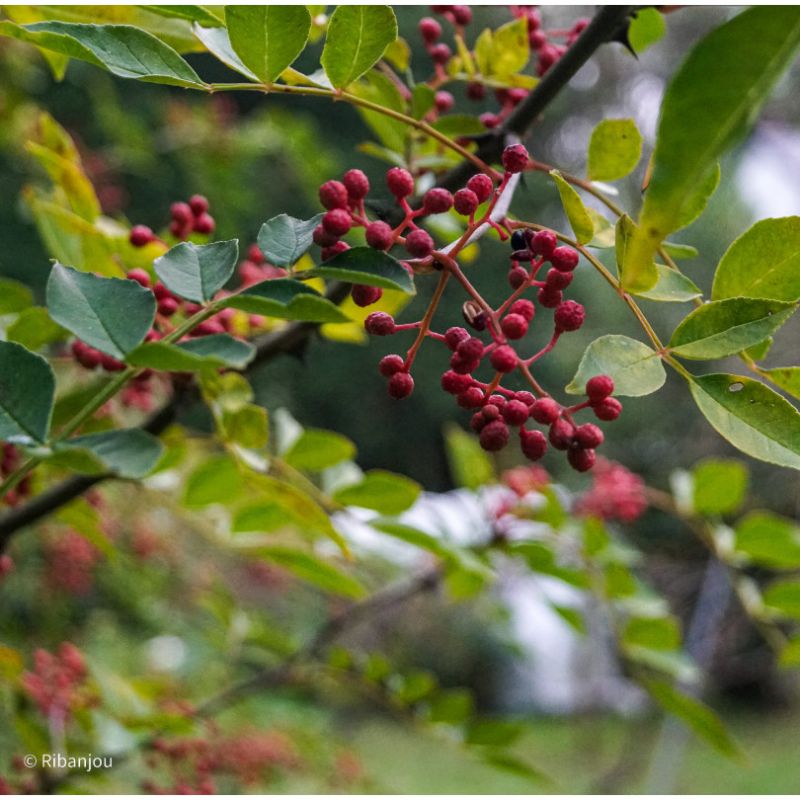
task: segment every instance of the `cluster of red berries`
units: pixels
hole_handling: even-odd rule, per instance
[[[275,769],[294,769],[300,762],[295,746],[286,735],[278,731],[246,731],[232,735],[222,735],[214,725],[210,725],[208,736],[182,738],[171,741],[161,738],[154,740],[148,764],[151,768],[166,767],[172,774],[173,786],[161,787],[149,779],[142,782],[142,789],[151,794],[218,794],[215,777],[232,777],[244,786],[251,786],[269,777]]]
[[[2,455],[0,459],[0,479],[4,479],[13,472],[21,465],[22,459],[22,454],[20,450],[11,443],[2,443]],[[4,504],[12,507],[18,504],[21,500],[30,495],[31,491],[31,480],[30,475],[26,475],[15,487],[7,492],[3,499]]]
[[[381,337],[407,330],[417,330],[418,340],[404,357],[396,353],[383,357],[378,369],[388,381],[388,394],[399,399],[409,396],[415,387],[410,372],[422,335],[440,341],[452,352],[449,369],[442,376],[442,389],[454,395],[460,407],[474,410],[471,426],[479,435],[481,446],[488,451],[502,450],[510,440],[510,427],[518,428],[521,451],[529,460],[540,460],[549,446],[566,452],[569,463],[580,472],[590,469],[595,461],[595,449],[603,442],[603,433],[595,424],[576,425],[572,415],[585,408],[591,408],[600,420],[615,420],[623,407],[612,395],[614,386],[610,376],[596,375],[586,385],[587,400],[566,408],[542,391],[530,374],[529,367],[552,350],[564,333],[578,330],[584,322],[585,310],[580,303],[562,298],[580,259],[577,250],[559,244],[552,230],[515,229],[511,236],[510,296],[495,310],[475,295],[464,305],[464,318],[474,332],[488,331],[492,340],[487,343],[463,327],[451,327],[441,334],[430,330],[429,322],[398,324],[388,312],[373,312],[364,320],[367,332]],[[530,157],[522,145],[507,146],[502,157],[505,174],[496,193],[490,176],[479,174],[471,177],[466,187],[453,194],[441,189],[432,189],[424,196],[421,210],[412,212],[405,198],[413,192],[413,179],[407,171],[393,167],[387,174],[387,184],[407,214],[403,224],[378,242],[368,234],[371,226],[386,223],[366,223],[368,242],[383,249],[400,240],[401,227],[413,224],[415,214],[448,210],[451,206],[468,217],[471,227],[491,219],[486,213],[479,221],[474,217],[479,204],[497,196],[512,175],[525,170]],[[524,339],[536,314],[535,301],[522,296],[527,291],[536,291],[535,300],[541,308],[553,309],[553,334],[547,345],[529,357],[521,357],[512,343]],[[415,226],[403,239],[405,250],[416,259],[447,264],[451,257],[435,252],[432,237]],[[501,386],[505,376],[518,370],[536,392],[516,391]],[[486,360],[495,376],[485,383],[472,376]],[[548,427],[548,436],[528,427],[532,422]],[[539,276],[546,264],[550,266],[543,278]],[[340,210],[352,218],[353,211]]]
[[[570,29],[545,31],[542,26],[541,14],[536,6],[512,6],[511,9],[514,16],[519,19],[525,19],[527,23],[529,45],[537,57],[537,75],[542,76],[558,61],[583,31],[589,23],[589,19],[583,18],[576,21]],[[564,39],[564,44],[558,44],[553,42],[554,37]]]
[[[21,680],[23,690],[37,706],[42,715],[55,722],[64,725],[74,711],[86,707],[92,703],[93,699],[86,686],[87,670],[84,658],[80,651],[71,642],[64,642],[60,646],[56,655],[40,648],[34,652],[34,670],[23,673]]]
[[[418,29],[427,51],[435,66],[437,77],[445,77],[444,66],[450,59],[452,55],[452,50],[448,45],[439,41],[442,34],[441,24],[435,19],[431,17],[426,17],[419,21]],[[465,5],[454,5],[452,6],[432,6],[431,10],[449,21],[459,33],[472,19],[472,12],[470,7]]]
[[[45,546],[45,555],[46,563],[45,580],[51,590],[61,591],[74,596],[84,596],[90,592],[94,584],[94,569],[101,556],[100,550],[76,531],[69,530],[52,540]]]
[[[635,522],[646,510],[648,506],[645,482],[642,478],[617,462],[599,459],[592,475],[593,481],[590,489],[581,496],[575,506],[575,512],[580,515],[597,517],[606,520],[616,520],[627,523]]]
[[[184,241],[193,233],[204,235],[210,235],[215,230],[216,224],[214,219],[209,212],[209,202],[203,195],[195,194],[186,202],[174,202],[170,208],[170,215],[171,219],[168,228],[169,232],[174,239]],[[134,247],[140,248],[160,239],[147,225],[134,225],[130,231],[129,240]]]
[[[242,260],[238,266],[238,275],[243,288],[267,280],[283,277],[287,274],[286,270],[268,263],[258,245],[254,243],[248,247],[246,258]]]

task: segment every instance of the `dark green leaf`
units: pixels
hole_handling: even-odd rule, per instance
[[[184,59],[171,47],[145,31],[130,25],[95,25],[49,21],[20,26],[8,21],[0,21],[0,34],[28,42],[46,50],[89,62],[106,70],[119,77],[200,89],[206,86]]]
[[[710,424],[725,438],[742,451],[758,459],[800,470],[800,413],[786,400],[763,384],[748,377],[722,374],[692,377],[690,388],[696,403]]]
[[[650,290],[638,292],[639,296],[646,299],[663,302],[685,302],[702,296],[702,292],[693,281],[678,271],[660,264],[655,264],[658,275],[657,283]]]
[[[232,47],[227,29],[223,27],[205,27],[195,24],[193,28],[193,33],[209,52],[227,66],[255,82],[259,81],[257,76],[245,66]]]
[[[85,468],[76,465],[77,470],[91,473],[104,472],[111,472],[123,478],[138,479],[145,477],[156,465],[163,453],[163,446],[157,438],[138,428],[117,430],[77,437],[59,444],[56,449],[56,458],[89,457],[85,463]],[[94,468],[90,467],[91,460],[95,462]]]
[[[723,256],[716,270],[712,291],[712,298],[718,300],[738,296],[781,300],[793,302],[800,299],[800,216],[760,220],[734,241]]]
[[[0,440],[24,444],[44,443],[47,439],[55,394],[55,377],[47,361],[18,344],[0,341]]]
[[[313,240],[313,231],[320,222],[323,215],[319,214],[307,221],[297,219],[286,214],[282,214],[269,220],[262,225],[257,238],[258,244],[267,261],[276,266],[288,268],[294,265],[303,254],[311,247]]]
[[[220,301],[220,306],[236,308],[250,313],[277,318],[310,322],[328,323],[349,322],[350,320],[336,305],[313,289],[299,281],[291,279],[280,278],[267,280],[249,287]]]
[[[738,353],[766,339],[785,323],[796,309],[796,304],[773,300],[763,300],[744,298],[732,298],[724,300],[709,302],[691,312],[679,325],[674,332],[668,345],[675,355],[692,359],[710,359],[721,358]]]
[[[343,487],[334,492],[333,498],[338,504],[356,506],[375,510],[382,514],[393,515],[399,514],[411,507],[417,499],[421,491],[419,484],[403,476],[377,469],[366,473],[362,481],[356,484]]]
[[[233,274],[238,258],[238,240],[227,240],[199,246],[190,242],[182,242],[154,261],[153,265],[156,273],[168,289],[181,297],[199,303],[205,303],[211,300]]]
[[[570,394],[584,394],[586,384],[590,378],[600,375],[609,375],[614,381],[615,387],[614,394],[625,396],[643,396],[658,390],[666,381],[666,374],[661,360],[656,351],[641,342],[622,335],[605,335],[592,342],[585,351],[574,377],[565,390]]]
[[[306,428],[300,436],[293,443],[283,456],[284,460],[295,468],[303,470],[319,471],[354,457],[356,450],[352,442],[343,435],[330,431],[310,428]]]
[[[412,116],[416,119],[421,119],[433,108],[435,101],[435,91],[423,82],[415,86],[412,92],[411,107]]]
[[[607,119],[600,122],[593,130],[590,141],[588,155],[588,176],[591,180],[610,181],[621,179],[634,170],[641,156],[642,138],[633,119]]]
[[[84,273],[56,263],[53,267],[48,280],[46,292],[47,306],[52,319],[91,346],[120,359],[141,343],[153,324],[156,309],[155,299],[151,291],[130,279],[102,278],[90,273]]]
[[[729,459],[707,459],[693,468],[693,508],[699,514],[704,515],[727,514],[737,511],[744,501],[748,486],[748,470],[741,462]]]
[[[176,344],[172,344],[161,341],[143,343],[127,355],[126,362],[134,366],[145,367],[161,371],[180,372],[189,372],[206,368],[230,367],[241,370],[251,361],[255,354],[254,345],[226,334],[216,334],[196,338]]]
[[[335,88],[344,88],[368,71],[381,57],[386,49],[397,37],[397,24],[393,10],[388,6],[375,5],[371,6],[337,6],[330,19],[326,39],[321,58],[322,67]]]
[[[640,272],[648,267],[659,244],[683,223],[684,207],[696,193],[699,185],[716,166],[717,159],[749,128],[781,74],[792,61],[800,38],[800,6],[759,6],[747,10],[712,31],[696,45],[672,80],[663,99],[653,161],[653,172],[646,194],[638,227],[627,253],[624,274],[626,287],[638,284]]]
[[[242,61],[262,82],[271,83],[298,57],[306,45],[311,27],[311,17],[307,8],[301,5],[271,5],[226,6],[226,19],[231,45]]]
[[[310,277],[316,276],[355,283],[376,286],[387,289],[398,289],[410,295],[416,292],[412,278],[401,263],[388,254],[369,247],[354,247],[337,255],[320,265],[304,273]]]

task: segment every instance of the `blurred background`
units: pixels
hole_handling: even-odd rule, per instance
[[[32,48],[0,40],[0,274],[25,282],[41,297],[50,262],[35,227],[19,197],[36,172],[20,143],[37,107],[47,109],[78,143],[107,215],[159,228],[172,202],[198,192],[210,198],[219,237],[254,241],[262,221],[283,212],[305,219],[318,212],[317,186],[353,166],[363,169],[377,187],[387,166],[361,149],[370,133],[352,107],[306,98],[263,97],[245,93],[207,97],[176,89],[119,80],[84,63],[72,62],[62,83],[55,83],[45,63]],[[402,404],[389,399],[375,365],[387,349],[385,340],[339,345],[317,338],[303,352],[267,365],[253,379],[259,401],[271,410],[286,408],[305,425],[337,430],[357,443],[359,465],[407,474],[433,493],[453,490],[442,432],[449,422],[465,428],[468,418],[439,387],[442,353],[424,348],[415,368],[416,392]],[[652,147],[664,84],[696,40],[737,10],[729,7],[688,7],[667,15],[667,35],[636,59],[620,45],[606,46],[572,81],[525,141],[534,158],[583,175],[590,131],[604,117],[633,117],[645,139],[645,157],[638,172],[619,184],[621,206],[638,210],[644,162]],[[778,676],[768,652],[747,623],[733,615],[724,624],[729,642],[714,665],[715,691],[734,730],[752,754],[753,766],[733,766],[704,748],[690,750],[681,775],[681,789],[698,792],[793,792],[800,786],[799,715],[793,688]],[[707,292],[715,265],[730,242],[760,217],[800,214],[800,64],[779,86],[752,135],[723,160],[721,183],[701,218],[674,238],[700,250],[683,270]],[[512,603],[473,608],[426,607],[422,626],[419,607],[409,606],[388,621],[397,660],[433,669],[445,684],[472,686],[485,710],[506,710],[520,703],[536,711],[533,691],[518,693],[516,680],[546,681],[546,664],[529,665],[535,654],[518,646],[520,618],[537,610]],[[671,472],[711,455],[736,455],[690,404],[682,381],[674,374],[656,395],[628,400],[621,420],[607,427],[605,453],[642,475],[651,486],[667,488]],[[346,717],[355,753],[380,782],[366,786],[389,792],[531,791],[523,778],[500,777],[462,755],[430,747],[423,734],[348,709]],[[625,715],[583,710],[579,716],[543,716],[531,725],[521,744],[571,791],[625,790],[641,779],[642,765],[625,762],[630,725]],[[645,571],[682,616],[693,605],[704,555],[692,537],[657,514],[648,514],[625,533],[650,555]],[[599,276],[582,264],[571,296],[587,305],[587,323],[580,333],[563,339],[555,358],[541,363],[541,380],[548,387],[567,384],[587,343],[605,332],[639,337],[639,326]],[[751,503],[790,517],[798,516],[798,478],[794,472],[751,461]],[[556,191],[546,176],[531,175],[517,194],[513,211],[520,217],[567,229]],[[507,251],[497,241],[484,241],[470,271],[490,301],[504,297]],[[134,638],[146,630],[150,613],[113,585],[122,577],[114,572],[101,579]],[[302,726],[325,725],[327,713],[288,698],[258,711]],[[400,30],[412,46],[412,64],[426,75],[431,66],[415,30],[426,7],[397,7]],[[771,367],[791,363],[800,341],[800,320],[793,319],[765,362]],[[668,334],[685,311],[682,306],[642,302],[660,334]],[[568,27],[579,17],[592,15],[592,7],[544,6],[546,27]],[[507,8],[475,6],[471,32],[511,19]],[[556,479],[577,490],[587,482],[556,457],[543,463]],[[199,53],[188,58],[209,81],[231,79],[217,62]],[[95,649],[108,648],[124,634],[96,619]],[[457,325],[463,298],[453,285],[440,311]],[[432,287],[420,281],[420,295],[404,314],[414,320]],[[316,791],[310,780],[295,775],[282,788],[287,791]],[[479,104],[457,97],[458,104],[475,115],[494,106],[491,98]],[[637,735],[643,742],[659,733],[656,724],[637,724]],[[501,454],[501,467],[514,466],[516,453]],[[313,70],[320,46],[303,55]],[[208,423],[200,414],[185,422],[202,428]],[[166,568],[159,591],[170,598]],[[551,635],[569,649],[569,638],[557,631]],[[11,627],[19,632],[26,620],[20,616]]]

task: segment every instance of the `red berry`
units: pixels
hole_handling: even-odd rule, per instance
[[[451,58],[451,49],[445,44],[442,43],[432,46],[429,52],[432,60],[437,64],[444,64]]]
[[[408,234],[405,238],[405,249],[413,256],[417,258],[424,258],[430,255],[434,248],[434,242],[431,236],[425,231],[421,229],[415,229]]]
[[[506,398],[499,394],[493,394],[488,398],[487,403],[495,406],[501,409],[505,407],[506,403]]]
[[[258,244],[252,244],[248,247],[247,254],[247,259],[258,265],[265,263],[265,257]]]
[[[216,226],[214,218],[207,213],[202,213],[195,218],[193,226],[194,231],[200,234],[207,235],[212,233]]]
[[[144,269],[131,269],[127,274],[127,278],[135,281],[145,288],[149,288],[151,279],[149,274]]]
[[[8,554],[0,555],[0,579],[3,578],[13,571],[14,565],[13,559]]]
[[[604,440],[604,435],[601,429],[597,426],[591,423],[586,423],[576,428],[574,437],[576,442],[581,448],[588,449],[596,448],[602,444]]]
[[[573,468],[580,472],[585,472],[591,469],[594,465],[596,461],[596,452],[592,449],[573,448],[569,450],[567,454],[568,461]]]
[[[475,433],[479,433],[485,426],[489,421],[484,415],[482,411],[477,411],[472,415],[470,422],[470,427]]]
[[[555,310],[554,319],[555,327],[557,331],[569,332],[577,330],[582,326],[585,318],[585,309],[581,304],[571,300],[569,300],[560,304]]]
[[[394,318],[389,314],[385,312],[372,312],[365,320],[364,325],[367,332],[373,335],[382,336],[391,335],[395,333],[396,325]]]
[[[329,210],[338,209],[347,209],[349,198],[347,189],[343,183],[335,180],[329,180],[321,185],[319,189],[319,198],[322,205]]]
[[[545,397],[535,400],[530,411],[530,415],[533,419],[541,424],[550,425],[560,418],[561,410],[560,406],[554,399]]]
[[[585,391],[591,403],[596,403],[603,400],[614,392],[614,383],[611,377],[607,375],[599,375],[591,378],[586,384]]]
[[[448,369],[441,377],[441,385],[443,390],[451,394],[460,394],[470,388],[472,384],[472,378],[468,375],[460,374]]]
[[[453,371],[460,374],[467,375],[473,372],[480,364],[480,358],[468,358],[456,352],[453,355],[450,360],[450,366]]]
[[[324,229],[328,234],[338,237],[345,235],[351,229],[351,218],[349,213],[345,210],[340,208],[327,211],[323,216],[321,222]]]
[[[153,292],[157,300],[160,300],[164,298],[173,296],[169,289],[165,285],[159,281],[157,281],[153,288]]]
[[[489,112],[485,112],[479,116],[479,120],[483,125],[486,128],[491,130],[496,127],[500,124],[500,117],[493,113]]]
[[[452,109],[455,101],[451,93],[444,91],[439,91],[435,93],[435,99],[434,99],[436,110],[440,113],[446,113]]]
[[[364,172],[358,169],[350,169],[344,175],[342,181],[345,186],[351,202],[357,202],[361,200],[368,194],[370,187],[369,181]]]
[[[397,372],[389,378],[388,389],[389,395],[396,399],[402,399],[410,395],[414,388],[414,381],[411,375],[406,372]]]
[[[541,30],[531,30],[529,33],[529,44],[532,50],[540,51],[547,43],[547,37]]]
[[[552,446],[560,450],[567,450],[572,443],[573,439],[573,427],[566,419],[557,419],[550,427],[548,438]]]
[[[507,173],[519,173],[525,170],[527,166],[529,158],[528,152],[524,146],[520,144],[515,144],[505,148],[502,155],[502,164]]]
[[[171,297],[165,297],[158,302],[158,313],[163,316],[168,317],[173,315],[178,310],[179,304],[175,298]]]
[[[577,266],[579,259],[578,252],[571,248],[566,246],[556,247],[550,255],[549,259],[555,269],[565,272],[571,272]]]
[[[528,90],[520,87],[516,87],[508,90],[507,98],[509,103],[513,106],[517,105],[525,99],[529,93]]]
[[[517,299],[510,307],[509,314],[516,314],[521,316],[529,322],[533,319],[535,312],[535,307],[533,303],[526,299]]]
[[[551,230],[542,230],[535,233],[530,241],[529,248],[533,254],[549,258],[557,246],[557,237]]]
[[[543,433],[537,430],[531,431],[521,430],[520,435],[520,441],[522,453],[530,460],[535,461],[540,459],[545,453],[547,449],[547,441]]]
[[[456,24],[461,26],[469,24],[472,19],[472,11],[470,7],[465,5],[455,5],[451,7],[451,12],[453,19]]]
[[[368,245],[373,248],[379,250],[386,250],[391,246],[393,239],[393,230],[390,225],[382,221],[377,221],[367,224],[365,231],[365,238]]]
[[[523,268],[518,266],[511,269],[508,274],[508,280],[509,284],[513,289],[517,289],[524,285],[528,280],[529,276],[528,272]]]
[[[321,224],[316,226],[312,235],[314,243],[321,247],[328,247],[334,245],[339,239],[326,231],[322,224]]]
[[[509,430],[507,425],[501,420],[497,420],[491,422],[484,427],[480,433],[479,441],[482,448],[488,451],[498,451],[504,448],[509,440]]]
[[[333,258],[337,255],[350,249],[350,246],[345,242],[341,241],[337,241],[331,245],[322,249],[321,252],[321,260],[325,262]]]
[[[155,236],[150,228],[144,225],[136,225],[132,227],[129,236],[129,240],[131,245],[138,248],[142,247],[155,240]]]
[[[622,410],[622,404],[615,398],[609,397],[591,406],[597,418],[606,421],[612,421],[618,418]]]
[[[527,391],[520,391],[515,393],[515,399],[516,399],[524,403],[529,407],[533,405],[535,401],[535,397],[531,392]]]
[[[379,287],[357,284],[351,288],[351,296],[355,304],[361,307],[366,307],[375,303],[382,298],[383,290]]]
[[[524,403],[518,400],[514,399],[507,402],[503,408],[502,412],[504,420],[510,425],[517,426],[521,425],[529,418],[529,407]]]
[[[483,84],[476,82],[467,83],[466,92],[468,99],[476,102],[484,99],[486,92],[485,86]]]
[[[475,337],[470,337],[461,341],[456,348],[456,354],[466,359],[473,360],[481,358],[485,349],[482,341]]]
[[[572,272],[564,272],[560,271],[555,268],[551,268],[546,275],[546,283],[548,288],[555,290],[562,290],[567,288],[570,284],[574,276]]]
[[[538,289],[537,298],[540,304],[546,308],[556,308],[563,301],[563,295],[561,291],[548,286]]]
[[[194,215],[191,207],[186,202],[175,202],[170,207],[170,214],[173,220],[183,225],[187,225],[192,222]]]
[[[187,225],[177,221],[172,221],[170,224],[168,229],[173,236],[178,239],[186,239],[192,231],[192,224]]]
[[[528,327],[528,321],[522,316],[518,314],[508,314],[501,322],[500,326],[506,337],[513,340],[522,338],[527,333]]]
[[[423,209],[426,214],[437,214],[449,211],[453,204],[453,196],[448,190],[441,188],[433,188],[426,193],[423,200]]]
[[[206,197],[199,194],[195,194],[190,197],[188,205],[195,216],[199,216],[207,212],[209,208],[209,202]]]
[[[484,406],[481,412],[483,417],[488,421],[499,419],[501,415],[500,408],[496,405],[487,402]]]
[[[125,369],[125,364],[112,356],[101,352],[100,357],[100,363],[103,369],[112,372],[121,371]]]
[[[470,178],[467,183],[467,188],[473,192],[481,203],[487,201],[494,190],[494,185],[492,179],[487,175],[483,173],[478,173]]]
[[[475,192],[467,188],[462,188],[455,193],[454,198],[454,208],[460,215],[469,216],[473,214],[479,205],[479,201]]]
[[[463,408],[476,408],[482,404],[484,395],[482,390],[476,386],[472,386],[457,395],[457,404]]]
[[[411,195],[414,191],[414,180],[410,172],[400,167],[394,167],[389,169],[386,175],[386,181],[390,192],[398,198],[402,198]]]
[[[518,362],[518,358],[515,350],[511,347],[507,345],[501,345],[492,352],[490,358],[490,363],[497,371],[505,373],[510,372],[516,368]]]
[[[404,360],[400,355],[394,354],[390,354],[383,357],[380,361],[378,366],[380,374],[388,378],[404,369]]]
[[[467,339],[471,338],[469,333],[463,327],[452,327],[445,331],[444,337],[447,347],[452,350],[455,351],[459,344]]]
[[[426,17],[419,21],[418,28],[424,42],[428,44],[432,44],[436,42],[441,35],[442,31],[441,25],[434,18]]]

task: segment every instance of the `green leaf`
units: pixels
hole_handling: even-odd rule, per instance
[[[715,273],[712,291],[712,299],[717,300],[738,296],[793,301],[800,299],[800,215],[791,217],[766,219],[756,223],[732,243],[720,261]]]
[[[788,640],[785,645],[780,654],[779,665],[783,668],[795,668],[800,667],[800,637],[795,637]]]
[[[662,302],[686,302],[701,296],[702,292],[696,284],[686,276],[676,270],[657,263],[655,267],[658,275],[657,283],[650,289],[636,293],[642,298]]]
[[[594,225],[592,219],[577,192],[561,175],[557,170],[552,170],[550,174],[557,186],[564,210],[575,234],[576,239],[581,245],[590,242],[594,234]]]
[[[419,484],[406,477],[382,470],[375,469],[366,473],[362,481],[356,484],[339,488],[333,495],[334,501],[342,505],[351,505],[375,510],[382,514],[393,515],[400,514],[415,503],[421,491]]]
[[[233,239],[202,245],[198,245],[191,242],[182,242],[172,248],[153,262],[155,272],[168,289],[181,297],[201,304],[210,301],[232,275],[238,259],[238,240]]]
[[[728,514],[737,511],[744,501],[748,486],[748,469],[741,462],[730,459],[706,459],[693,468],[693,507],[696,512],[702,515]]]
[[[674,230],[679,230],[690,225],[703,213],[709,201],[719,184],[721,173],[719,163],[714,168],[710,170],[690,193],[684,203]]]
[[[630,645],[658,650],[674,650],[680,647],[681,641],[680,629],[674,617],[633,617],[628,621],[622,634],[623,645]]]
[[[449,559],[453,557],[453,552],[443,544],[440,539],[411,526],[391,520],[377,520],[370,523],[372,527],[392,537],[411,545],[427,551],[441,558]]]
[[[796,398],[800,399],[800,367],[784,367],[764,370],[764,372],[772,382],[792,396]]]
[[[153,35],[131,25],[95,25],[49,21],[20,26],[8,21],[0,21],[0,34],[27,42],[46,50],[91,63],[107,70],[118,77],[138,79],[148,82],[168,84],[189,88],[204,89],[206,85],[188,64],[176,51]]]
[[[275,546],[253,548],[252,553],[285,569],[301,579],[321,588],[325,591],[354,599],[360,599],[366,595],[366,591],[362,584],[355,578],[339,570],[326,561],[304,552],[286,547]]]
[[[503,25],[495,30],[490,38],[491,50],[488,56],[488,64],[486,59],[481,60],[482,65],[481,72],[487,76],[505,77],[519,72],[525,68],[529,59],[529,46],[527,24],[524,19],[516,19]],[[488,71],[483,70],[488,67]]]
[[[397,38],[397,23],[393,10],[388,6],[375,5],[371,6],[337,6],[329,21],[326,39],[321,58],[322,66],[335,89],[344,88],[367,72],[382,56],[387,47]]]
[[[46,289],[47,308],[52,319],[91,346],[120,359],[140,343],[151,328],[155,317],[156,302],[152,292],[133,280],[97,277],[93,274],[80,272],[56,262],[51,270]]]
[[[624,396],[643,396],[658,390],[666,381],[666,374],[661,360],[655,350],[636,340],[623,335],[605,335],[595,340],[589,345],[584,353],[575,375],[565,390],[570,394],[584,394],[586,384],[590,378],[599,375],[608,375],[613,379],[615,387],[614,394]]]
[[[37,350],[45,345],[67,338],[68,333],[51,319],[46,308],[37,306],[28,308],[22,311],[17,318],[6,330],[6,337],[8,341],[16,342],[31,350]]]
[[[144,5],[142,8],[165,17],[173,17],[199,23],[213,27],[222,26],[225,22],[202,6],[196,5]]]
[[[456,725],[461,725],[472,715],[474,702],[471,693],[465,689],[448,689],[438,693],[430,700],[427,718],[429,722]]]
[[[93,474],[104,472],[111,472],[123,478],[140,479],[144,477],[155,467],[163,452],[163,445],[156,437],[138,428],[117,430],[77,437],[58,444],[55,449],[56,459],[68,464],[71,458],[83,459],[83,465],[78,461],[72,461],[73,468]]]
[[[433,123],[433,127],[440,132],[452,138],[456,138],[462,136],[475,136],[485,133],[485,127],[478,117],[474,115],[462,114],[443,114]]]
[[[785,323],[796,310],[797,305],[774,300],[763,300],[744,298],[732,298],[724,300],[709,302],[691,312],[676,328],[669,342],[669,347],[674,354],[686,358],[703,360],[721,358],[738,353],[766,339]]]
[[[693,259],[697,257],[699,253],[696,247],[680,243],[670,242],[664,242],[662,246],[669,256],[670,255],[673,259],[680,260]]]
[[[697,700],[681,693],[665,681],[647,679],[641,682],[652,698],[667,712],[679,718],[700,738],[722,754],[731,758],[741,758],[740,749],[713,711]]]
[[[0,440],[23,444],[43,443],[47,439],[53,407],[55,392],[55,379],[52,369],[46,360],[16,343],[0,341]]]
[[[600,122],[594,129],[591,136],[588,153],[588,176],[590,180],[611,181],[621,179],[634,170],[641,156],[642,146],[642,138],[633,119],[607,119]]]
[[[666,24],[662,14],[655,8],[647,8],[637,9],[631,20],[628,30],[628,41],[636,54],[640,53],[663,37],[666,31]]]
[[[257,238],[258,245],[268,262],[276,266],[287,268],[292,267],[311,246],[313,242],[313,232],[321,220],[323,215],[319,214],[306,221],[297,219],[286,214],[282,214],[269,220],[262,225]]]
[[[795,580],[781,580],[769,585],[763,594],[764,605],[788,619],[800,620],[800,583]]]
[[[223,27],[205,27],[195,24],[193,28],[193,33],[209,52],[224,64],[253,81],[257,83],[258,77],[246,67],[234,50],[230,40],[228,30]]]
[[[517,721],[489,719],[477,719],[468,726],[466,733],[466,742],[471,745],[492,746],[498,747],[507,746],[518,740],[525,730],[524,724]]]
[[[387,75],[372,68],[361,80],[351,84],[350,92],[360,98],[383,108],[403,113],[407,112],[407,104],[396,83]],[[383,146],[389,150],[401,153],[406,152],[406,144],[410,129],[401,121],[393,118],[384,113],[379,113],[359,106],[357,110]],[[420,83],[417,88],[425,85]]]
[[[411,114],[416,119],[421,119],[433,108],[435,101],[435,91],[423,82],[415,86],[412,92],[411,107]]]
[[[174,344],[161,341],[143,343],[128,354],[125,360],[129,364],[161,371],[178,372],[191,372],[199,369],[229,367],[242,370],[255,356],[255,347],[251,344],[228,334],[213,334]]]
[[[635,294],[641,294],[654,288],[658,281],[659,277],[657,266],[652,260],[641,268],[633,277],[626,278],[625,272],[627,255],[633,239],[636,234],[637,226],[627,214],[623,214],[618,219],[615,230],[615,255],[618,272],[622,283],[626,285],[629,292]]]
[[[282,319],[324,323],[350,322],[349,318],[336,305],[312,288],[296,280],[284,278],[267,280],[249,287],[242,291],[227,297],[219,301],[220,307],[236,308],[250,313]]]
[[[475,437],[470,435],[454,424],[445,427],[445,440],[448,464],[455,485],[475,490],[492,483],[496,480],[494,468],[491,460],[485,451],[479,445]]]
[[[770,336],[757,344],[743,351],[745,356],[755,361],[758,361],[764,359],[770,351],[774,342],[774,337]]]
[[[267,412],[265,408],[252,404],[246,404],[239,408],[228,410],[223,410],[219,424],[222,437],[225,441],[234,443],[246,448],[257,449],[266,446],[269,436]]]
[[[784,466],[800,469],[800,413],[785,399],[761,383],[748,377],[724,374],[713,374],[693,377],[690,384],[692,395],[701,412],[715,429],[736,447],[754,458]]]
[[[271,5],[226,6],[226,19],[231,45],[246,66],[264,83],[272,83],[300,54],[306,45],[311,27],[311,16],[307,8],[301,5]]]
[[[320,429],[306,428],[299,438],[295,440],[283,457],[286,462],[297,469],[313,471],[320,471],[346,460],[352,459],[355,455],[356,449],[353,443],[346,437],[337,433]]]
[[[800,528],[795,521],[779,516],[768,511],[754,511],[742,518],[735,526],[735,547],[737,552],[745,555],[751,563],[773,569],[794,569],[800,567]]]
[[[329,278],[359,284],[371,285],[387,289],[398,289],[408,294],[416,293],[413,281],[409,273],[400,262],[386,253],[369,247],[355,247],[338,254],[324,263],[305,272],[304,276]]]
[[[33,303],[33,295],[29,287],[18,281],[6,278],[0,278],[0,315],[19,312],[34,304]]]
[[[636,285],[642,270],[647,269],[658,246],[669,234],[683,224],[684,206],[696,195],[698,184],[708,177],[720,156],[742,135],[756,118],[763,103],[782,73],[793,60],[800,37],[800,6],[759,6],[747,10],[712,31],[696,45],[670,83],[663,100],[653,160],[653,174],[646,193],[638,227],[627,253],[624,274],[626,288]]]
[[[206,459],[187,479],[184,497],[184,504],[189,508],[202,508],[210,504],[219,503],[226,505],[237,498],[244,488],[243,478],[235,461],[227,455],[221,455]]]

